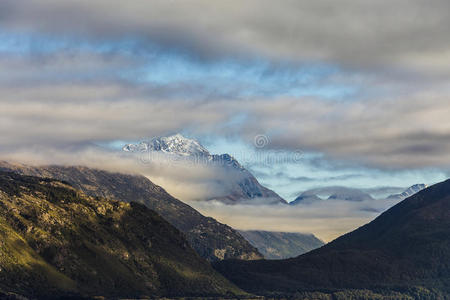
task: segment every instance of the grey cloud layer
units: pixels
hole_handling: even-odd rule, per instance
[[[87,68],[86,74],[96,73],[109,74],[120,71],[125,59],[120,56],[114,56],[105,61],[104,55],[59,53],[57,56],[35,61],[29,56],[18,56],[11,60],[0,58],[0,126],[0,143],[2,152],[43,144],[48,146],[79,145],[101,141],[124,140],[138,140],[182,130],[189,130],[196,134],[242,135],[251,145],[256,134],[266,134],[270,141],[268,148],[323,152],[332,158],[345,159],[359,163],[392,168],[435,167],[448,168],[450,159],[450,102],[445,87],[431,91],[410,92],[403,96],[381,97],[356,102],[352,101],[340,102],[306,98],[280,98],[272,99],[224,100],[214,96],[206,100],[159,97],[158,91],[151,85],[130,82],[115,76],[85,77],[83,71]],[[238,115],[246,116],[240,122],[232,123],[233,118]]]
[[[448,167],[450,159],[450,128],[448,98],[432,97],[414,99],[408,98],[343,105],[305,99],[252,100],[246,101],[172,101],[154,100],[148,101],[129,99],[116,102],[102,99],[86,101],[65,101],[51,100],[37,102],[20,98],[31,98],[35,93],[34,89],[20,92],[18,99],[2,88],[0,140],[3,149],[11,149],[45,143],[50,145],[87,143],[99,141],[140,139],[186,129],[199,134],[240,134],[251,144],[256,134],[267,134],[270,140],[268,147],[275,148],[323,152],[330,157],[345,159],[387,168],[433,167]],[[244,112],[248,115],[247,121],[234,125],[225,125],[235,114]],[[73,97],[77,93],[84,95],[84,88],[68,86],[66,91]],[[96,98],[102,98],[102,91],[97,91]],[[107,95],[112,87],[104,91]],[[65,91],[60,85],[57,90]],[[49,94],[56,92],[50,88]]]
[[[382,69],[396,67],[412,71],[416,69],[427,72],[448,73],[450,61],[450,41],[447,36],[450,25],[450,3],[444,0],[424,1],[420,0],[406,1],[335,1],[331,0],[303,1],[215,1],[192,0],[184,1],[115,1],[99,0],[95,1],[21,0],[4,0],[0,5],[2,27],[8,28],[84,37],[110,39],[137,38],[146,43],[162,45],[181,50],[186,50],[199,57],[209,58],[218,56],[261,55],[283,60],[323,60],[350,66],[371,66]]]
[[[372,164],[388,167],[440,166],[444,167],[449,165],[449,142],[450,122],[446,116],[450,113],[449,100],[447,96],[427,94],[404,98],[386,99],[379,99],[357,103],[327,103],[304,99],[300,100],[296,99],[270,102],[259,106],[256,110],[253,126],[248,129],[248,135],[262,128],[268,130],[282,128],[282,133],[274,134],[271,146],[307,150],[320,150],[334,157],[351,158],[356,161],[365,161]]]

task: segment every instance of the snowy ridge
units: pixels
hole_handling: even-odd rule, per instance
[[[245,170],[234,157],[228,154],[212,154],[196,140],[187,138],[178,133],[174,135],[166,137],[157,137],[152,139],[148,142],[143,141],[137,144],[127,144],[121,149],[126,152],[159,152],[172,155],[176,155],[188,158],[194,158],[200,163],[214,163],[218,165],[220,164],[225,166],[232,167],[238,170],[245,171]]]
[[[180,134],[176,134],[171,136],[165,137],[160,137],[154,138],[148,142],[141,142],[138,144],[128,144],[123,147],[123,150],[128,152],[145,151],[160,151],[165,153],[174,154],[185,156],[193,156],[198,155],[205,156],[209,156],[210,154],[198,141],[191,139],[185,137]]]
[[[397,194],[391,195],[387,198],[389,199],[405,199],[415,194],[428,187],[426,184],[415,184],[404,191],[400,194]]]

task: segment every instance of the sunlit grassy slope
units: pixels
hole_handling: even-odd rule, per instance
[[[60,181],[0,172],[0,236],[2,237],[0,247],[0,287],[3,292],[13,292],[29,296],[50,296],[77,293],[87,295],[98,295],[114,297],[135,297],[160,295],[169,296],[203,296],[241,294],[240,290],[226,280],[212,269],[209,263],[195,253],[181,233],[153,211],[140,204],[119,202],[96,197],[90,197]]]

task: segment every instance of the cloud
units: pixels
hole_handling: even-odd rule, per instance
[[[211,164],[207,164],[200,161],[185,159],[172,155],[167,155],[155,153],[123,153],[116,151],[109,151],[103,148],[94,146],[77,148],[63,149],[41,146],[35,146],[27,149],[19,149],[13,152],[5,153],[0,153],[0,160],[32,165],[47,165],[51,164],[64,165],[80,165],[115,172],[144,175],[156,184],[160,185],[172,195],[184,201],[197,201],[226,195],[229,191],[229,185],[233,184],[239,175],[233,172]]]
[[[394,205],[398,201],[390,200],[372,200],[357,202],[335,200],[331,201],[319,201],[311,203],[300,204],[295,206],[283,205],[235,205],[229,206],[216,202],[189,202],[189,204],[202,213],[214,217],[219,221],[228,224],[233,227],[244,230],[261,230],[290,232],[313,233],[325,241],[328,242],[369,222],[377,216],[383,211]]]
[[[41,147],[34,147],[28,149],[0,155],[0,160],[4,160],[33,165],[57,164],[64,165],[80,165],[112,171],[133,174],[143,174],[155,183],[165,188],[169,193],[186,202],[205,215],[213,217],[235,228],[295,232],[313,233],[324,240],[329,241],[344,233],[352,230],[376,217],[379,213],[396,203],[396,200],[377,200],[356,202],[335,200],[331,201],[322,201],[294,206],[285,205],[247,204],[227,205],[214,201],[197,201],[197,199],[219,195],[224,192],[223,182],[231,182],[235,175],[223,172],[210,165],[197,164],[179,159],[173,160],[173,156],[160,155],[153,153],[151,158],[137,154],[109,151],[96,147],[89,147],[65,152],[60,150]]]
[[[251,169],[253,174],[260,178],[264,178],[265,179],[270,178],[273,176],[287,180],[289,184],[293,184],[301,182],[314,182],[323,184],[327,184],[334,181],[343,181],[358,178],[362,176],[361,174],[347,174],[332,176],[317,177],[299,176],[292,176],[292,175],[282,171],[279,171],[274,174],[264,172],[256,170]]]
[[[0,142],[3,151],[13,151],[20,147],[47,144],[62,146],[119,140],[138,140],[188,129],[194,134],[239,135],[251,145],[257,134],[265,134],[271,139],[266,148],[324,153],[329,159],[338,159],[385,169],[434,167],[448,169],[450,158],[450,129],[448,97],[439,95],[425,94],[407,98],[383,99],[353,103],[337,103],[305,98],[284,98],[268,100],[253,99],[245,101],[233,100],[174,100],[154,99],[145,92],[131,91],[129,86],[108,82],[103,84],[85,85],[74,83],[66,83],[53,86],[45,85],[17,87],[1,86],[0,106]],[[235,115],[244,112],[247,118],[238,124],[227,124]]]
[[[386,187],[379,187],[362,189],[364,192],[369,193],[373,197],[378,199],[382,199],[386,198],[391,195],[396,194],[402,193],[406,188],[407,187],[384,186]]]
[[[433,5],[417,0],[363,2],[322,0],[313,2],[303,1],[284,1],[280,4],[272,1],[228,1],[220,3],[201,0],[177,1],[146,1],[142,0],[127,2],[99,0],[95,1],[60,1],[54,0],[26,1],[8,0],[1,3],[2,27],[12,30],[27,30],[46,34],[67,35],[97,39],[120,39],[133,37],[143,41],[139,48],[156,44],[169,48],[190,53],[198,58],[209,59],[220,57],[253,55],[270,57],[276,60],[311,61],[330,61],[349,66],[372,66],[424,71],[448,73],[450,45],[447,36],[449,26],[449,1],[441,0],[433,1]]]
[[[332,158],[344,159],[373,166],[384,168],[445,167],[449,166],[450,157],[448,153],[450,149],[449,139],[450,123],[446,116],[450,113],[449,100],[446,95],[438,95],[430,93],[425,93],[403,98],[392,98],[376,99],[359,102],[352,102],[342,103],[318,101],[313,99],[283,99],[279,101],[268,101],[255,106],[243,133],[249,141],[257,131],[267,134],[272,142],[267,147],[286,149],[321,152]]]
[[[231,113],[230,108],[226,107],[225,103],[217,102],[212,105],[208,102],[179,100],[169,101],[147,98],[144,93],[130,91],[130,87],[110,82],[97,84],[67,83],[55,85],[57,86],[45,85],[14,87],[6,86],[0,87],[1,94],[0,99],[1,108],[0,113],[0,143],[3,151],[36,145],[65,146],[76,144],[86,144],[105,141],[142,139],[190,128],[212,128],[228,119]]]

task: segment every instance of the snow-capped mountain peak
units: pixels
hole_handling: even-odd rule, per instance
[[[253,199],[260,199],[255,203],[262,203],[261,199],[271,204],[288,203],[283,199],[271,190],[261,185],[253,175],[247,170],[232,156],[228,154],[212,154],[196,140],[187,138],[180,134],[177,134],[165,137],[158,137],[136,144],[128,144],[123,147],[123,151],[128,152],[158,152],[170,155],[175,155],[182,156],[181,162],[192,160],[197,164],[214,167],[222,175],[224,179],[221,183],[220,192],[218,196],[214,196],[207,200],[214,200],[221,201],[225,203],[236,203],[240,201],[247,201]],[[223,194],[222,189],[227,185],[228,193]],[[217,184],[217,178],[214,183]]]
[[[158,137],[154,138],[147,142],[141,142],[138,144],[128,144],[123,147],[123,150],[128,152],[143,151],[158,151],[170,154],[182,155],[183,156],[209,156],[210,154],[207,149],[202,146],[197,140],[187,138],[182,135],[178,133],[177,134],[165,137]]]

